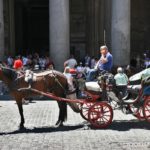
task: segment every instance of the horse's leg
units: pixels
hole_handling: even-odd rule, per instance
[[[57,101],[59,108],[59,117],[57,122],[56,123],[57,126],[63,126],[63,122],[67,119],[67,104],[68,103],[64,102]]]
[[[22,99],[20,100],[21,99],[17,100],[16,100],[19,111],[21,119],[20,125],[20,129],[24,128],[24,124],[25,120],[24,122],[23,108],[22,103]]]

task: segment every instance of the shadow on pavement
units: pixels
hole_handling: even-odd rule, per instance
[[[19,129],[15,131],[9,132],[1,132],[0,135],[9,135],[14,134],[29,133],[44,133],[59,132],[70,131],[80,129],[84,127],[84,125],[82,124],[74,126],[72,126],[66,125],[68,126],[54,127],[48,127],[50,126],[44,127],[33,128],[31,129],[29,128]]]
[[[132,130],[137,129],[141,129],[150,130],[150,125],[149,123],[145,121],[131,120],[115,120],[108,128],[104,129],[96,129],[92,127],[89,123],[85,121],[81,124],[73,126],[71,125],[67,125],[59,127],[52,126],[52,127],[47,126],[45,127],[29,128],[19,129],[15,131],[9,132],[1,132],[0,135],[8,135],[13,134],[30,133],[43,133],[60,132],[68,131],[79,130],[107,130],[124,131],[128,131],[132,129]]]
[[[137,129],[141,129],[150,130],[150,123],[149,123],[145,121],[140,121],[136,119],[132,119],[134,120],[114,120],[111,125],[107,128],[104,130],[108,130],[123,131],[128,131],[132,129],[132,130]],[[99,130],[103,130],[101,129],[96,129]]]

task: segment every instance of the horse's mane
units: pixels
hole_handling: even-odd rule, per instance
[[[63,73],[56,70],[43,70],[45,71],[34,72],[33,70],[33,73],[38,74],[36,75],[41,76],[51,74],[57,75],[63,78],[66,78],[64,74]]]
[[[1,68],[2,68],[3,73],[8,79],[13,80],[17,78],[17,74],[18,74],[16,71],[16,70],[6,67],[2,66]],[[66,78],[63,73],[56,70],[45,70],[44,72],[43,70],[43,74],[45,72],[55,74],[53,75],[57,75],[61,77],[66,79]],[[40,73],[42,73],[41,71]]]
[[[17,72],[13,69],[6,67],[1,67],[4,75],[8,78],[8,79],[13,80],[17,78]]]
[[[66,78],[66,76],[61,72],[54,70],[52,70],[52,74],[53,73],[56,75],[60,76],[64,78]]]

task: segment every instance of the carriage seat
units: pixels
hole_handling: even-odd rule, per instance
[[[127,87],[128,91],[133,92],[134,92],[138,93],[142,87],[140,84],[138,85],[128,85]]]
[[[102,92],[102,91],[98,83],[96,82],[86,82],[85,85],[87,90],[97,92]]]

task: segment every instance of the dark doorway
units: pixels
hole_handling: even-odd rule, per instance
[[[136,56],[144,57],[141,54],[148,50],[150,51],[150,42],[149,38],[150,32],[150,1],[148,0],[132,0],[131,3],[131,55],[134,57],[138,57]]]
[[[87,23],[87,1],[89,0],[72,0],[68,1],[70,2],[70,53],[74,55],[79,60],[83,58],[86,52],[87,37],[86,33]]]
[[[48,9],[49,4],[49,0],[28,0],[18,1],[16,0],[15,7],[15,25],[16,45],[16,52],[22,54],[26,55],[27,54],[37,52],[40,54],[44,54],[48,53],[49,49],[49,7]]]

